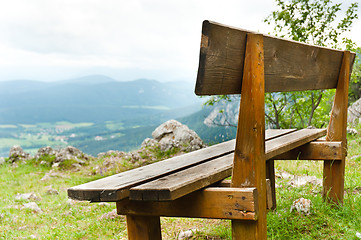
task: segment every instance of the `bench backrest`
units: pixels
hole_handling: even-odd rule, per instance
[[[329,89],[336,88],[343,56],[343,51],[310,45],[269,36],[263,34],[264,50],[264,60],[265,92],[297,91],[308,90]],[[241,93],[247,34],[252,32],[208,21],[203,21],[203,23],[199,67],[195,92],[198,95],[216,95],[237,94]],[[355,57],[355,53],[350,53],[350,66],[352,67]]]

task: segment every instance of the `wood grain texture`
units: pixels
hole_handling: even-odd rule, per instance
[[[266,159],[271,159],[274,157],[283,153],[291,150],[312,141],[325,135],[327,131],[326,129],[301,129],[301,130],[294,132],[293,132],[282,137],[271,140],[267,142],[266,157]]]
[[[264,58],[265,92],[311,90],[336,88],[343,52],[338,50],[320,47],[264,35]],[[240,94],[242,85],[244,60],[246,45],[246,36],[250,31],[232,27],[209,21],[204,21],[203,24],[199,64],[197,80],[195,92],[198,95],[207,95]],[[355,57],[355,53],[351,53],[348,58],[351,63],[351,68]]]
[[[329,141],[313,141],[302,146],[291,150],[283,154],[273,157],[273,159],[278,160],[334,160],[342,160],[344,156],[343,151],[341,145],[341,141],[327,142]]]
[[[228,154],[234,152],[235,144],[235,140],[231,140],[226,142],[211,146],[200,150],[175,157],[125,172],[87,183],[73,187],[68,189],[68,196],[73,199],[80,200],[86,200],[94,202],[98,202],[100,201],[107,202],[118,201],[129,196],[129,189],[133,187],[179,171]],[[266,131],[266,139],[273,139],[295,131],[295,129],[275,129]]]
[[[127,225],[128,239],[131,240],[162,240],[161,233],[160,220],[159,216],[141,216],[127,215],[126,219],[127,221]]]
[[[190,168],[185,169],[176,173],[172,174],[166,176],[144,184],[139,185],[130,189],[130,199],[133,200],[158,201],[167,201],[176,199],[197,190],[210,185],[230,176],[232,172],[232,161],[234,157],[233,153],[214,159]],[[326,134],[326,129],[305,129],[297,131],[290,131],[289,133],[266,141],[265,146],[266,156],[273,156],[288,151],[293,148],[314,140]],[[274,193],[272,205],[276,205]],[[266,177],[271,179],[272,174]]]
[[[264,82],[264,58],[263,35],[247,34],[246,48],[243,72],[243,83],[238,86],[242,86],[241,93],[242,96],[240,104],[239,117],[236,139],[236,145],[234,155],[232,178],[232,187],[256,187],[258,194],[255,200],[258,204],[257,221],[245,224],[243,220],[232,220],[232,238],[238,240],[246,238],[253,239],[267,239],[267,231],[266,210],[267,210],[266,185],[265,128],[264,93],[265,93]],[[269,142],[276,140],[278,138],[267,141]]]
[[[323,188],[324,198],[334,203],[339,204],[343,203],[344,187],[345,159],[347,147],[346,139],[348,97],[348,93],[350,74],[350,64],[351,66],[350,58],[351,52],[345,51],[344,53],[335,96],[334,102],[331,113],[330,121],[327,132],[326,141],[341,141],[342,159],[339,161],[324,161],[323,182]]]
[[[275,171],[274,160],[268,160],[266,163],[266,177],[268,181],[269,179],[269,183],[267,183],[267,193],[270,192],[270,198],[268,194],[267,197],[267,205],[271,205],[272,210],[273,209],[276,209],[277,204],[276,197],[276,192],[275,175]]]
[[[211,218],[224,219],[232,219],[255,220],[256,216],[255,211],[258,206],[256,204],[254,200],[257,195],[257,190],[254,188],[228,188],[210,187],[203,190],[197,191],[180,198],[173,201],[160,202],[146,201],[133,201],[126,199],[117,202],[117,210],[119,215],[144,215],[151,216],[184,217]]]
[[[268,177],[266,180],[267,188],[266,186],[267,192],[267,209],[274,209],[274,207],[273,202],[274,202],[272,198],[273,198],[272,190],[271,181]],[[225,179],[212,185],[214,187],[224,187],[226,188],[231,186],[232,182],[230,179]]]
[[[173,200],[210,185],[223,179],[226,177],[231,175],[232,171],[233,154],[230,154],[201,164],[167,176],[158,179],[132,188],[130,190],[130,200],[160,201],[166,201]]]

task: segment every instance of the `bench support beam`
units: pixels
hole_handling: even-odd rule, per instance
[[[259,34],[247,34],[247,38],[245,56],[241,94],[241,99],[237,132],[233,171],[232,176],[232,187],[255,187],[258,191],[258,197],[254,200],[258,202],[257,221],[251,222],[252,221],[232,220],[232,236],[234,240],[247,239],[267,239],[266,206],[266,175],[265,152],[265,132],[264,99],[264,61],[263,36]]]
[[[256,212],[258,207],[255,201],[258,194],[256,188],[240,188],[218,187],[211,187],[197,191],[175,200],[169,201],[133,201],[125,198],[117,203],[117,211],[119,215],[159,216],[170,217],[182,217],[205,218],[228,219],[256,220]]]
[[[145,216],[128,215],[126,216],[127,224],[128,240],[162,240],[161,233],[160,216]]]
[[[345,51],[343,55],[341,68],[340,70],[338,82],[335,95],[334,103],[332,109],[330,121],[326,138],[326,141],[341,141],[342,158],[341,161],[324,161],[323,182],[323,190],[324,198],[331,202],[338,204],[343,204],[344,186],[345,162],[346,150],[347,146],[346,145],[347,111],[348,103],[348,93],[350,73],[350,51]]]

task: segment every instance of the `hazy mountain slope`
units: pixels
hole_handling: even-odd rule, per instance
[[[53,83],[47,83],[32,81],[13,81],[0,83],[0,124],[28,123],[62,121],[79,122],[99,122],[111,120],[121,121],[129,119],[140,118],[147,116],[165,113],[169,110],[185,107],[200,102],[193,92],[193,84],[183,82],[161,83],[154,80],[149,80],[143,79],[127,82],[117,82],[108,77],[95,75],[77,79]]]

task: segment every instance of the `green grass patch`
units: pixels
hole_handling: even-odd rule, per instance
[[[76,172],[71,167],[74,162],[70,160],[55,170],[50,167],[54,160],[54,156],[45,156],[40,159],[14,165],[7,163],[0,165],[0,239],[27,239],[31,237],[38,239],[126,239],[127,235],[125,217],[109,214],[116,208],[114,203],[102,205],[94,203],[69,201],[67,197],[67,188],[97,179],[177,154],[178,150],[174,149],[164,153],[155,147],[139,154],[142,159],[138,162],[122,159],[115,155],[109,156],[109,164],[106,169],[103,164],[106,159],[97,159],[91,160],[80,171]],[[361,161],[356,156],[361,153],[358,136],[348,136],[349,144],[349,153],[347,158],[345,178],[345,197],[343,207],[338,207],[325,203],[322,199],[322,187],[309,184],[302,187],[294,187],[288,184],[287,179],[277,179],[277,209],[268,213],[267,218],[268,225],[267,230],[268,239],[357,239],[356,233],[361,231]],[[174,218],[161,218],[163,239],[176,239],[181,231],[193,229],[195,233],[191,239],[231,239],[231,221],[225,220]],[[279,172],[285,171],[293,175],[310,175],[322,178],[323,162],[307,161],[276,161],[276,167]],[[301,197],[312,200],[312,207],[311,214],[307,216],[294,212],[290,212],[291,203]],[[43,212],[37,212],[24,208],[24,204],[35,200],[15,200],[16,193],[35,193],[39,198],[36,202]],[[50,186],[58,191],[59,195],[50,195],[46,192]]]

